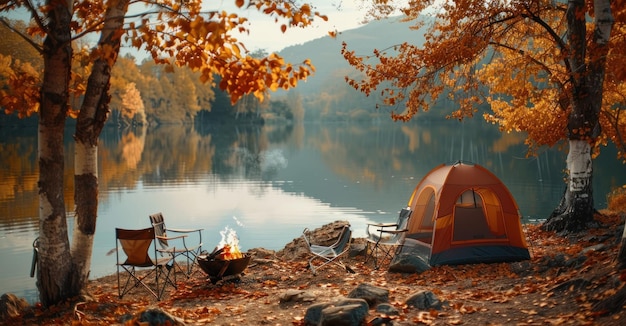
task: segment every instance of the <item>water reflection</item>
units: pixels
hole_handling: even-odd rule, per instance
[[[496,127],[474,122],[462,123],[450,121],[441,123],[302,124],[290,126],[251,126],[217,125],[195,127],[169,126],[131,130],[105,129],[101,137],[99,151],[99,171],[100,201],[91,275],[96,277],[115,272],[115,257],[106,254],[114,245],[114,227],[141,228],[149,225],[148,214],[163,212],[171,227],[203,227],[208,250],[219,242],[219,232],[227,226],[234,228],[239,235],[242,249],[261,247],[278,250],[300,234],[304,227],[316,227],[335,220],[350,220],[356,236],[363,236],[366,223],[394,221],[398,210],[406,204],[413,189],[423,175],[438,164],[460,160],[475,162],[487,167],[503,180],[515,197],[525,218],[530,219],[545,218],[558,202],[563,188],[564,153],[548,149],[536,158],[525,159],[526,149],[521,135],[499,133]],[[38,232],[36,133],[36,129],[0,134],[0,252],[2,260],[14,262],[0,266],[1,292],[34,293],[34,279],[29,278],[32,243]],[[614,152],[607,150],[595,163],[594,185],[598,207],[605,205],[605,194],[611,187],[626,183],[623,167],[614,157]],[[71,231],[73,204],[73,145],[68,134],[66,148],[65,197]]]

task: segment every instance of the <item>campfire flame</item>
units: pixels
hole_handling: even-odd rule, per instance
[[[239,241],[236,232],[231,228],[227,226],[224,231],[220,231],[222,238],[220,242],[216,248],[216,251],[222,249],[221,253],[216,257],[223,260],[230,260],[243,258],[244,254],[240,251],[239,246]]]

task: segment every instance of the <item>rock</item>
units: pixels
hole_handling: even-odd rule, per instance
[[[323,303],[312,305],[307,309],[304,318],[304,324],[310,326],[320,326],[335,325],[339,326],[346,325],[351,325],[358,326],[363,324],[368,313],[369,307],[366,301],[361,299],[344,299],[331,303]]]
[[[0,298],[0,319],[13,318],[19,316],[29,305],[27,301],[23,298],[19,298],[15,295],[11,293],[4,293]]]
[[[430,266],[422,257],[404,253],[400,254],[395,256],[393,260],[390,264],[388,269],[390,272],[403,273],[421,273],[431,268]]]
[[[331,306],[331,303],[318,303],[320,304],[315,304],[308,307],[305,313],[304,320],[304,324],[309,326],[318,325],[321,318],[321,314],[323,309],[328,307]]]
[[[276,253],[274,250],[270,250],[262,248],[252,248],[246,252],[252,256],[252,262],[255,264],[263,265],[276,263],[277,259]]]
[[[427,310],[434,309],[439,310],[443,307],[441,301],[437,298],[435,294],[430,291],[421,291],[409,297],[406,301],[406,304],[421,310]]]
[[[309,292],[301,290],[290,289],[280,295],[280,301],[281,303],[288,302],[311,302],[316,300],[316,296],[313,294]]]
[[[138,323],[148,323],[148,325],[170,325],[177,326],[175,325],[181,326],[185,325],[184,322],[177,318],[158,308],[153,308],[151,309],[147,309],[141,312],[138,319]]]
[[[352,258],[361,256],[365,256],[367,252],[366,253],[367,245],[362,241],[356,244],[356,240],[354,240],[349,251],[348,256]]]
[[[344,225],[349,225],[349,221],[335,221],[314,230],[310,230],[310,241],[313,243],[326,246],[332,245],[336,240],[340,233]],[[276,256],[285,261],[291,261],[299,259],[308,254],[308,249],[304,239],[300,236],[289,243],[281,250],[276,253]]]
[[[328,307],[322,310],[321,318],[319,322],[319,326],[359,326],[363,324],[368,313],[368,304],[356,303],[337,306]]]
[[[385,303],[389,301],[389,290],[371,285],[363,283],[364,284],[359,284],[357,288],[353,290],[348,294],[348,298],[356,298],[365,300],[369,306],[375,306],[380,303]]]
[[[388,303],[381,303],[375,308],[376,312],[383,314],[387,316],[396,316],[400,315],[400,313],[395,307]]]
[[[388,269],[390,272],[407,273],[421,273],[431,268],[428,262],[429,253],[426,247],[419,245],[417,240],[409,238],[405,240],[405,244],[399,253],[395,255],[390,264]]]
[[[271,260],[276,259],[276,252],[273,250],[266,249],[262,248],[253,248],[248,250],[248,253],[252,255],[256,259],[262,259]]]

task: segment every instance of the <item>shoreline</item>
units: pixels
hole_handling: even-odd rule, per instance
[[[595,306],[625,289],[616,265],[615,258],[619,247],[615,241],[621,234],[625,216],[621,214],[605,212],[597,218],[603,223],[601,228],[564,238],[542,231],[536,226],[527,226],[526,235],[532,244],[531,260],[518,263],[479,264],[435,267],[420,274],[391,273],[383,269],[376,270],[359,255],[344,260],[357,274],[352,274],[335,267],[325,268],[315,276],[309,271],[307,260],[287,244],[282,251],[260,251],[238,282],[207,283],[205,275],[196,273],[188,280],[178,278],[178,289],[172,290],[160,301],[151,300],[141,292],[118,298],[116,274],[100,278],[89,284],[90,300],[77,304],[72,304],[52,314],[48,311],[38,311],[11,321],[29,325],[65,323],[78,320],[96,325],[121,324],[124,317],[137,321],[141,312],[154,307],[189,325],[239,325],[304,325],[305,314],[309,308],[348,296],[361,284],[369,284],[389,291],[389,304],[399,312],[393,318],[393,325],[430,324],[434,325],[525,324],[626,325],[626,312],[622,310],[611,313],[593,311]],[[417,291],[431,291],[443,304],[440,310],[423,311],[405,306],[405,301]],[[284,301],[285,293],[304,292],[313,297],[312,301]],[[368,322],[384,316],[370,306]]]

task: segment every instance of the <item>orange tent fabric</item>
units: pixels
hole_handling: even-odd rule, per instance
[[[498,177],[480,165],[457,162],[450,165],[443,164],[433,169],[418,183],[409,200],[408,205],[413,212],[409,222],[407,238],[411,244],[429,247],[430,257],[426,257],[431,266],[449,264],[514,261],[529,259],[528,247],[522,230],[520,213],[514,198]]]

